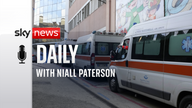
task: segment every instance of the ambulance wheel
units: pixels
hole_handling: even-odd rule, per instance
[[[117,78],[116,76],[114,77],[109,78],[109,86],[111,91],[114,92],[118,92],[118,87],[119,89]]]
[[[179,108],[192,108],[192,95],[188,95],[190,96],[185,96],[181,101],[179,105]]]

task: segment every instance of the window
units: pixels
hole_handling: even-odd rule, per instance
[[[35,3],[37,4],[35,5],[37,9],[38,8],[40,7],[40,2],[39,1]]]
[[[78,45],[77,54],[82,54],[82,44],[80,44]]]
[[[76,25],[76,15],[73,20],[74,20],[74,28]]]
[[[61,3],[63,1],[61,0],[57,0],[57,3]]]
[[[70,21],[68,25],[69,27],[69,32],[71,29],[71,23]]]
[[[99,7],[105,3],[106,3],[106,0],[98,0],[98,7]]]
[[[75,0],[69,0],[69,7],[71,7]]]
[[[44,6],[47,5],[48,5],[48,0],[44,0]]]
[[[82,20],[86,19],[85,18],[85,8],[83,8],[82,11]]]
[[[110,51],[112,50],[116,50],[119,44],[120,43],[112,43],[112,47]]]
[[[57,10],[61,10],[62,9],[62,5],[63,4],[59,3],[57,5]]]
[[[91,43],[89,41],[88,43],[84,43],[82,47],[82,54],[86,55],[90,55],[90,53]]]
[[[57,3],[57,0],[53,0],[53,4]]]
[[[163,56],[164,40],[164,36],[163,36],[160,34],[154,34],[156,35],[151,35],[145,36],[135,37],[133,38],[132,53],[132,59],[136,59],[151,60],[163,60]]]
[[[43,13],[43,7],[41,7],[40,10],[40,14]]]
[[[82,20],[83,20],[87,17],[89,16],[89,2],[82,10]]]
[[[70,21],[69,26],[69,31],[72,30],[72,21]]]
[[[52,18],[56,18],[57,17],[57,13],[56,12],[52,12]]]
[[[118,47],[120,48],[117,48],[116,52],[116,56],[117,58],[115,59],[120,60],[125,59],[127,55],[128,51],[128,50],[121,48],[123,47]],[[125,41],[124,39],[123,46],[129,46],[129,39],[126,39]]]
[[[81,10],[79,13],[79,24],[81,21]]]
[[[184,62],[192,62],[192,29],[190,30],[183,30],[169,33],[166,37],[165,46],[165,60],[167,61]]]
[[[43,11],[44,13],[48,11],[48,6],[44,6]]]
[[[99,8],[102,4],[101,0],[98,0],[98,6]]]
[[[72,21],[72,30],[74,27],[74,18]]]
[[[86,12],[85,18],[89,16],[89,3],[88,3],[85,8],[85,12]]]
[[[44,6],[43,5],[43,0],[40,0],[40,7]]]
[[[36,15],[39,15],[39,8],[37,8],[36,11]]]
[[[57,9],[57,4],[54,4],[53,7],[53,11],[56,11]]]
[[[49,5],[48,8],[48,12],[51,12],[52,10],[52,5]]]
[[[78,25],[81,21],[81,10],[77,15],[77,23]]]
[[[89,42],[81,44],[78,45],[78,47],[77,54],[90,55],[90,53],[91,43]]]
[[[161,39],[161,35],[150,35],[152,36],[148,36],[145,38],[144,49],[144,55],[159,55],[160,53],[160,49],[161,41],[160,43]]]
[[[110,51],[112,50],[116,50],[116,49],[119,44],[120,43],[110,43],[100,42],[96,42],[95,49],[96,56],[97,55],[110,55]]]
[[[44,21],[45,20],[48,19],[48,13],[44,13],[43,16]]]
[[[37,2],[35,2],[35,9],[37,9]]]
[[[61,10],[62,16],[62,18],[65,18],[65,10]]]
[[[63,15],[61,15],[61,10],[60,10],[58,11],[57,12],[57,18],[59,18]]]
[[[75,18],[76,21],[76,25],[78,25],[78,13],[76,16],[76,20]]]
[[[72,25],[71,28],[69,30],[73,29],[76,25],[77,25],[87,17],[89,16],[89,2],[76,16],[72,19],[73,23],[72,21],[73,25],[72,23],[73,27]],[[70,23],[69,24],[70,26]]]
[[[52,0],[48,0],[48,4],[51,5],[52,5]]]
[[[71,24],[70,26],[71,22],[70,21],[68,25],[69,27],[69,32],[71,29]]]
[[[134,38],[135,46],[135,54],[142,54],[143,50],[144,38],[145,37],[137,37],[139,38]]]
[[[96,54],[99,55],[109,55],[110,49],[109,50],[110,46],[109,43],[98,43],[97,42],[96,47],[95,51],[96,49]]]
[[[66,3],[64,2],[62,2],[62,9],[66,9]]]

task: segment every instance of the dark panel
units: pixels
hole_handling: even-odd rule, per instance
[[[140,85],[125,81],[121,80],[121,83],[122,85],[127,87],[130,88],[143,92],[147,94],[148,94],[161,98],[166,100],[170,100],[171,95],[172,94],[168,93],[162,91],[147,87]]]
[[[126,60],[126,67],[128,67],[128,60]]]

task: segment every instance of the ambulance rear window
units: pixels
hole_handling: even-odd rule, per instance
[[[100,42],[96,42],[95,48],[96,47],[95,49],[96,55],[110,55],[110,51],[112,50],[116,50],[117,46],[120,44],[118,43],[112,43]]]
[[[182,34],[178,34],[174,33],[170,38],[169,43],[169,54],[172,56],[192,56],[192,33]]]
[[[99,43],[98,42],[97,47],[96,51],[97,49],[97,54],[100,55],[108,55],[109,53],[109,44],[107,43]]]
[[[165,59],[164,59],[165,61],[180,62],[192,62],[192,29],[188,30],[181,30],[172,32],[171,31],[167,37],[166,35],[165,48]]]

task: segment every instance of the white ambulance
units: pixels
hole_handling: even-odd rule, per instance
[[[67,39],[63,41],[56,44],[55,46],[56,48],[56,53],[58,58],[58,45],[67,45],[67,60],[70,60],[70,64],[67,65],[69,65],[73,64],[71,62],[71,56],[70,51],[68,45],[72,45],[73,49],[76,44],[76,40],[71,39]],[[61,62],[62,68],[65,64],[62,62],[62,63]],[[63,62],[63,53],[62,54],[62,60]],[[63,48],[62,51],[63,52]]]
[[[112,33],[108,33],[104,32],[94,31],[93,33],[85,36],[79,37],[77,41],[78,48],[75,60],[75,64],[73,64],[73,68],[78,69],[105,69],[109,67],[110,65],[110,60],[111,62],[109,55],[110,57],[110,52],[111,50],[115,50],[119,44],[122,40],[125,35],[126,34]]]
[[[179,108],[192,108],[192,11],[183,12],[183,13],[142,23],[136,25],[132,27],[128,33],[124,38],[121,44],[123,46],[128,46],[128,50],[123,49],[120,47],[115,51],[111,51],[111,55],[112,59],[110,69],[116,69],[116,78],[109,78],[109,86],[112,91],[117,92],[119,88],[126,89],[138,93],[165,103]]]

